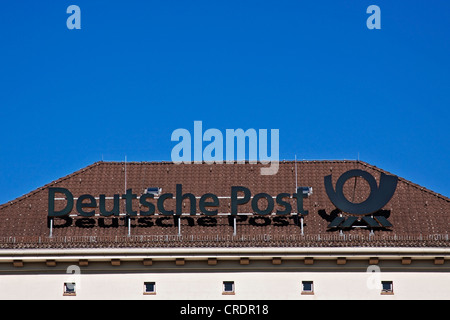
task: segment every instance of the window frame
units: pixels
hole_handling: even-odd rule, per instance
[[[394,294],[393,285],[393,281],[389,280],[384,280],[382,281],[381,282],[381,294],[384,295],[392,295]],[[388,289],[384,289],[384,284],[389,284],[390,288]]]
[[[156,282],[154,281],[145,281],[143,285],[143,294],[146,295],[156,295]],[[147,285],[153,285],[153,291],[147,291]]]
[[[64,282],[63,287],[63,296],[76,296],[76,282]],[[69,284],[73,285],[73,289],[71,289],[68,287],[68,283]]]
[[[222,286],[222,294],[225,295],[234,295],[235,293],[235,282],[233,281],[223,281]],[[226,290],[226,284],[231,284],[231,290]]]
[[[301,294],[304,295],[314,295],[314,281],[310,280],[303,280],[301,283]],[[310,284],[311,288],[310,290],[305,290],[305,284]]]

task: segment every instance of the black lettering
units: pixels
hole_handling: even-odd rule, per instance
[[[193,226],[195,225],[194,219],[191,217],[181,216],[183,217],[178,216],[174,216],[174,226],[178,226],[181,221],[182,220],[186,220],[188,222],[188,226],[192,227]]]
[[[94,219],[86,218],[80,218],[82,219],[78,219],[75,221],[75,225],[80,228],[94,228],[95,226],[95,221]]]
[[[148,217],[144,218],[139,218],[138,221],[139,225],[137,226],[147,228],[149,227],[152,227],[154,225],[151,218],[147,218]]]
[[[96,208],[97,204],[95,199],[92,195],[86,194],[84,194],[79,197],[76,204],[76,209],[77,211],[81,216],[90,217],[95,215],[95,210],[89,211],[85,211],[82,209],[87,208]],[[87,203],[83,203],[84,199],[90,201]]]
[[[137,199],[137,194],[133,194],[132,191],[132,189],[127,189],[126,194],[123,194],[121,198],[126,200],[126,211],[128,215],[133,216],[137,215],[137,211],[133,211],[132,206],[132,201],[135,199]]]
[[[271,224],[271,219],[267,217],[259,216],[254,216],[249,219],[249,224],[253,226],[266,226]],[[263,222],[261,223],[256,222],[259,220],[263,220]]]
[[[199,218],[197,220],[198,225],[201,226],[209,227],[213,227],[217,226],[217,219],[213,217],[207,216]]]
[[[281,216],[275,216],[273,219],[273,225],[276,226],[288,226],[289,224],[289,220],[288,222],[287,217]]]
[[[237,215],[238,211],[238,205],[246,204],[250,200],[251,194],[250,190],[247,188],[240,186],[232,186],[231,189],[231,215]],[[239,191],[244,193],[244,197],[239,199],[238,200],[238,195]]]
[[[50,220],[53,219],[53,228],[63,228],[71,226],[73,222],[73,220],[72,218],[68,216],[63,216],[65,217],[49,218],[48,219],[48,226],[50,229]],[[58,221],[66,221],[62,224],[60,224],[54,223]]]
[[[117,228],[119,227],[119,223],[118,218],[107,219],[112,222],[109,224],[105,224],[105,218],[99,218],[98,221],[98,226],[102,228]]]
[[[73,206],[73,197],[72,193],[68,190],[64,188],[49,188],[48,199],[48,216],[51,217],[60,217],[68,215],[72,210]],[[67,202],[65,208],[59,211],[55,211],[55,193],[63,193],[66,197]]]
[[[166,210],[164,207],[164,201],[167,199],[173,199],[173,194],[171,193],[166,193],[164,194],[163,194],[158,198],[157,205],[159,212],[164,215],[169,216],[174,214],[174,211],[172,210]]]
[[[132,229],[133,228],[137,226],[131,223],[135,221],[135,218],[128,215],[122,218],[119,219],[125,222],[124,223],[123,226],[128,227],[128,223]]]
[[[301,188],[297,188],[297,193],[294,193],[293,196],[297,201],[297,208],[298,214],[304,215],[308,215],[308,211],[304,210],[303,205],[303,198],[307,197],[304,195]]]
[[[219,207],[219,201],[218,197],[214,194],[210,193],[208,193],[201,196],[199,203],[199,207],[201,212],[208,216],[210,216],[217,215],[218,211],[216,208],[216,210],[212,210],[210,211],[205,208],[208,207]],[[211,201],[206,202],[208,201],[205,200],[209,198],[213,199],[211,203]]]
[[[282,211],[278,210],[276,212],[277,215],[281,215],[290,214],[292,210],[292,207],[290,203],[286,201],[285,201],[282,199],[286,197],[290,197],[289,193],[281,193],[277,195],[276,200],[277,204],[281,205],[281,206],[285,207],[285,210]]]
[[[295,225],[299,225],[299,220],[300,222],[299,215],[292,215],[288,217],[290,218],[288,219],[292,219]]]
[[[233,227],[234,225],[234,219],[236,219],[236,223],[240,222],[244,222],[247,221],[248,217],[247,215],[239,215],[233,216],[229,215],[228,218],[228,222],[229,226]]]
[[[156,222],[155,220],[157,226],[164,227],[173,227],[173,225],[171,224],[167,224],[162,222],[164,221],[172,219],[169,217],[162,217],[157,219],[156,218]]]
[[[196,199],[194,194],[190,193],[182,194],[182,185],[177,183],[176,188],[176,214],[181,216],[182,212],[182,203],[185,198],[189,198],[190,204],[190,215],[196,215]]]
[[[99,197],[99,205],[100,215],[107,217],[111,216],[112,215],[118,216],[119,214],[119,209],[120,203],[119,205],[120,198],[118,197],[121,197],[117,194],[114,195],[114,205],[112,210],[111,211],[107,211],[105,202],[106,196],[103,194],[102,193]]]
[[[274,203],[273,199],[269,194],[265,193],[259,193],[254,196],[252,200],[252,210],[257,214],[262,215],[266,215],[271,213],[274,207]],[[258,205],[259,200],[263,198],[265,198],[267,202],[267,208],[261,211]]]
[[[149,210],[147,211],[142,211],[142,209],[139,213],[140,215],[145,216],[153,215],[155,212],[155,208],[154,204],[146,200],[149,199],[149,198],[152,199],[154,198],[154,195],[150,193],[146,193],[148,194],[143,194],[140,198],[140,203],[141,205],[149,208]]]

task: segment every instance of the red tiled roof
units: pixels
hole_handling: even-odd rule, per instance
[[[237,232],[234,236],[232,222],[226,215],[218,215],[211,218],[203,215],[181,217],[181,237],[178,233],[177,219],[155,214],[141,221],[139,216],[132,219],[131,237],[127,236],[128,230],[123,214],[118,219],[98,217],[82,218],[72,211],[72,226],[63,228],[56,228],[63,223],[56,218],[51,239],[47,220],[48,208],[48,187],[67,188],[76,198],[83,194],[112,196],[125,193],[125,170],[127,187],[140,196],[147,187],[160,187],[163,193],[169,192],[175,194],[176,184],[182,184],[183,193],[192,193],[198,197],[206,193],[213,193],[220,197],[219,213],[230,213],[230,186],[246,186],[253,195],[264,192],[274,196],[280,193],[294,193],[296,184],[294,161],[282,161],[276,175],[260,175],[261,164],[175,164],[168,162],[132,162],[128,163],[120,162],[98,162],[0,206],[0,248],[29,247],[169,247],[270,246],[450,246],[448,234],[449,229],[450,199],[399,177],[396,193],[383,209],[386,216],[392,224],[391,228],[377,229],[371,234],[368,228],[354,228],[341,232],[327,228],[337,210],[326,195],[323,178],[332,173],[334,185],[341,174],[351,169],[362,169],[373,175],[379,183],[380,172],[389,173],[361,161],[297,161],[298,186],[313,186],[313,194],[304,201],[304,208],[310,212],[304,221],[304,236],[292,217],[247,216],[237,220]],[[369,194],[369,185],[362,179],[351,179],[344,186],[344,195],[353,202],[363,201]],[[249,203],[239,208],[239,212],[253,212]],[[167,210],[174,209],[175,200],[167,200]],[[56,201],[56,205],[61,209],[66,201]],[[135,201],[133,209],[139,211],[139,201]],[[183,212],[189,212],[189,204],[187,200]],[[121,200],[121,212],[125,212],[124,200]]]

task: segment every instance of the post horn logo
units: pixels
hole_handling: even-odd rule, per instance
[[[381,173],[379,187],[373,175],[365,171],[357,169],[353,169],[342,174],[338,179],[335,190],[332,185],[332,175],[324,176],[324,183],[327,195],[333,204],[341,211],[349,214],[365,216],[361,218],[370,226],[375,227],[389,227],[393,225],[383,216],[374,216],[378,223],[372,218],[365,215],[367,215],[375,213],[384,207],[391,199],[396,189],[398,180],[397,176],[389,175]],[[368,182],[370,189],[370,193],[367,199],[360,203],[355,203],[351,202],[344,196],[343,187],[346,181],[354,177],[361,177]],[[337,227],[341,226],[348,227],[352,225],[357,219],[356,217],[350,217],[347,222],[343,217],[338,217],[331,223],[329,227]]]

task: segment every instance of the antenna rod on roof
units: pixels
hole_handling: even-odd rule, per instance
[[[127,170],[126,166],[127,162],[127,156],[125,155],[124,171],[125,173],[125,194],[127,190]]]
[[[298,190],[298,181],[297,164],[297,158],[295,154],[295,173],[296,189],[295,191],[297,194]],[[301,235],[304,235],[304,226],[303,215],[301,215],[300,219]],[[303,196],[302,194],[301,196]],[[298,213],[297,214],[298,216]]]
[[[127,170],[126,166],[127,162],[127,156],[125,155],[124,169],[125,179],[125,193],[127,193]],[[131,218],[127,213],[127,218],[128,226],[127,224],[128,230],[128,237],[131,236]]]
[[[295,174],[296,188],[295,192],[297,192],[298,185],[297,176],[297,158],[295,154]]]

